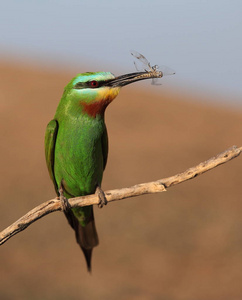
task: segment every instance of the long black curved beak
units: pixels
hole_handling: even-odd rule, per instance
[[[162,72],[134,72],[136,73],[131,73],[119,76],[109,80],[105,82],[105,86],[116,87],[122,87],[129,84],[133,83],[137,81],[148,79],[156,78],[160,78],[164,75],[163,74]]]

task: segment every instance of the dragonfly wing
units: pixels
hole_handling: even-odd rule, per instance
[[[134,50],[132,50],[131,53],[132,57],[133,55],[134,57],[142,62],[147,66],[149,66],[149,62],[148,61],[145,57],[145,56],[141,54]]]
[[[172,75],[176,74],[175,73],[175,72],[172,68],[162,65],[161,66],[157,66],[157,70],[161,71],[163,74],[163,76]]]
[[[137,71],[141,71],[141,70],[137,64],[135,60],[133,63],[134,63],[135,68]]]
[[[134,62],[135,66],[137,71],[150,71],[151,67],[150,68],[150,63],[148,61],[143,55],[139,53],[134,50],[132,50],[131,53],[131,55],[135,57],[137,59]]]
[[[162,85],[160,78],[152,78],[151,84],[154,85]]]

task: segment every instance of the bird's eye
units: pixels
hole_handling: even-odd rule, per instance
[[[89,86],[92,88],[97,88],[99,85],[98,81],[94,80],[89,82]]]

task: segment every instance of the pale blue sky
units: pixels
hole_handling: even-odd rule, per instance
[[[62,64],[68,68],[69,64],[77,73],[85,67],[85,71],[110,71],[118,75],[124,72],[132,72],[134,69],[129,51],[133,49],[143,54],[154,64],[164,64],[176,70],[176,75],[165,79],[164,84],[172,87],[181,86],[188,89],[212,92],[227,95],[242,96],[241,70],[242,66],[242,1],[236,0],[204,0],[198,1],[180,0],[144,0],[124,0],[120,1],[108,0],[79,1],[75,0],[40,0],[36,1],[18,0],[9,0],[1,2],[0,19],[0,45],[3,58],[8,53],[18,59],[32,59],[49,64]]]

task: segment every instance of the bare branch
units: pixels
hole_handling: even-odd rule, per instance
[[[163,192],[168,188],[193,178],[208,171],[237,157],[242,152],[242,147],[238,148],[234,146],[212,158],[193,167],[183,172],[173,176],[152,182],[140,184],[127,188],[106,191],[105,193],[107,201],[110,202],[141,195],[154,193]],[[10,238],[21,231],[27,228],[31,224],[46,215],[53,212],[62,210],[61,201],[57,198],[45,202],[30,211],[14,223],[0,233],[0,245],[6,242]],[[98,204],[99,200],[97,194],[73,198],[68,200],[70,207],[80,207]]]

